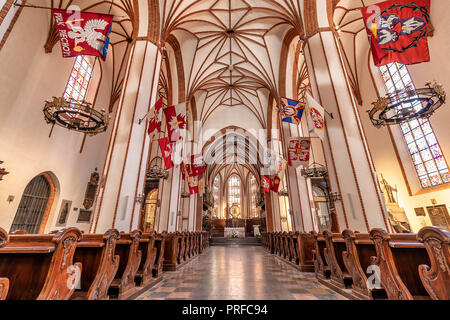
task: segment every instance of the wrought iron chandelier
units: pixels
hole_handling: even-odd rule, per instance
[[[325,166],[322,165],[314,162],[308,167],[303,167],[301,170],[301,175],[307,178],[322,178],[327,176],[328,172]]]
[[[441,84],[435,82],[426,84],[426,88],[416,89],[410,87],[405,90],[398,90],[383,97],[372,103],[374,107],[368,111],[370,119],[375,127],[379,128],[383,126],[401,124],[406,121],[422,118],[427,119],[439,108],[446,102],[446,94]]]
[[[169,175],[169,171],[167,170],[162,169],[158,164],[156,164],[152,166],[147,173],[147,179],[150,180],[154,180],[167,179]]]
[[[104,109],[100,111],[95,110],[90,103],[83,101],[67,100],[63,97],[53,97],[53,101],[46,101],[43,110],[46,122],[50,124],[56,124],[65,128],[79,132],[85,133],[91,136],[95,135],[99,133],[105,132],[108,126],[110,116],[106,113]]]

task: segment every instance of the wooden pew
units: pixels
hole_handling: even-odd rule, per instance
[[[326,246],[325,238],[320,234],[319,234],[314,231],[310,231],[313,238],[314,244],[314,248],[312,252],[313,256],[314,266],[314,270],[317,278],[320,279],[325,280],[330,278],[330,268],[327,264],[324,253],[324,250]]]
[[[184,251],[185,253],[185,237],[183,232],[177,232],[178,240],[178,254],[177,259],[179,265],[185,261]]]
[[[345,241],[340,233],[333,233],[326,229],[323,233],[325,239],[326,247],[324,250],[324,254],[327,264],[330,268],[330,276],[331,284],[343,289],[351,287],[352,283],[352,277],[348,271],[343,260],[343,253],[346,249]]]
[[[418,233],[417,238],[419,242],[424,243],[431,262],[431,267],[428,265],[419,265],[419,275],[423,285],[432,299],[437,300],[450,300],[450,232],[437,227],[423,227]]]
[[[289,237],[287,232],[283,232],[282,236],[283,246],[283,258],[289,261],[291,260],[291,256],[290,252],[289,243],[288,237]]]
[[[135,288],[135,277],[141,261],[142,253],[139,249],[139,244],[142,237],[142,232],[139,230],[135,230],[130,233],[120,233],[120,238],[116,243],[116,252],[120,257],[119,262],[119,266],[114,279],[110,285],[109,294],[116,296],[119,300],[125,299],[133,293]]]
[[[424,287],[420,278],[418,270],[420,265],[430,265],[430,260],[424,244],[417,241],[417,234],[388,234],[384,229],[373,229],[370,233],[370,239],[373,240],[376,248],[377,255],[372,264],[379,267],[381,284],[385,290],[389,299],[396,300],[413,300],[432,299]]]
[[[204,243],[204,233],[205,232],[201,231],[198,233],[199,249],[199,254],[203,253],[204,249],[205,249],[204,246],[203,241]]]
[[[153,276],[154,278],[158,278],[162,275],[163,269],[164,255],[165,245],[165,241],[167,233],[163,232],[164,233],[158,234],[155,236],[155,240],[156,256],[155,261],[152,272],[153,272]]]
[[[75,228],[65,228],[53,234],[39,234],[33,235],[27,234],[9,235],[9,242],[4,242],[3,235],[1,239],[2,244],[0,250],[0,277],[5,277],[9,279],[9,290],[6,299],[11,300],[66,300],[70,298],[74,291],[76,282],[81,272],[82,265],[79,263],[73,263],[73,258],[77,243],[81,239],[82,235],[79,229]]]
[[[189,244],[188,250],[189,254],[189,258],[193,258],[194,254],[193,253],[193,236],[192,232],[188,232]]]
[[[0,227],[0,248],[4,247],[7,243],[9,241],[9,237],[7,231]]]
[[[5,300],[7,296],[9,288],[9,282],[8,278],[0,278],[0,300]]]
[[[169,233],[166,237],[165,243],[164,256],[163,267],[163,271],[176,271],[178,263],[178,247],[179,243],[178,238],[179,236],[175,233]]]
[[[8,278],[0,278],[0,300],[5,300],[9,289],[9,282]],[[0,248],[4,246],[5,246],[9,239],[8,233],[4,229],[0,227]]]
[[[272,232],[270,233],[268,233],[268,242],[269,252],[272,254],[276,253],[275,252],[275,240],[274,233]]]
[[[376,288],[375,286],[371,287],[368,284],[367,274],[373,275],[374,271],[369,269],[370,266],[373,259],[376,255],[376,251],[374,243],[370,238],[369,234],[355,233],[347,229],[342,232],[342,236],[345,241],[346,247],[346,251],[343,252],[343,260],[346,267],[352,278],[353,283],[352,288],[352,294],[359,299],[370,300],[378,298],[382,299],[386,298],[385,290],[380,287]]]
[[[119,266],[119,256],[115,254],[116,243],[120,236],[118,230],[114,229],[110,229],[104,234],[83,234],[83,239],[79,242],[75,251],[74,261],[82,263],[83,271],[81,275],[80,289],[77,289],[71,298],[73,300],[109,300],[108,290],[115,276]]]
[[[292,238],[296,260],[294,262],[299,266],[299,270],[303,272],[314,272],[313,250],[314,248],[314,240],[312,235],[308,233],[300,232],[295,232],[292,237]]]
[[[191,258],[191,249],[190,251],[191,245],[191,240],[189,232],[185,232],[185,260],[187,260]]]
[[[28,234],[28,231],[24,230],[17,230],[13,232],[11,233],[16,235],[19,234]]]
[[[155,247],[155,232],[149,233],[143,233],[139,245],[139,250],[141,251],[142,255],[138,270],[137,271],[135,280],[139,286],[145,286],[150,283],[153,279],[153,274],[152,270],[156,259],[157,250]]]
[[[274,234],[273,232],[274,246],[274,254],[279,255],[280,251],[279,240],[279,234],[280,233],[276,232]]]
[[[195,240],[194,245],[195,243],[194,249],[195,255],[198,255],[200,253],[199,246],[199,240],[200,242],[199,236],[199,232],[195,231],[197,232],[194,232],[194,238]]]
[[[195,255],[195,234],[194,232],[190,232],[190,240],[191,238],[190,245],[191,257],[194,257]]]

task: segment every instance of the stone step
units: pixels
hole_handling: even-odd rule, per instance
[[[210,243],[211,246],[219,245],[223,246],[232,245],[242,245],[257,246],[261,246],[261,240],[262,239],[253,237],[243,238],[231,238],[217,237],[213,237],[215,238],[211,238]]]

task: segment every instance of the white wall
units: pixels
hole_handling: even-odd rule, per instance
[[[429,217],[424,218],[416,216],[414,208],[432,206],[431,199],[435,199],[438,204],[450,205],[450,185],[444,186],[442,191],[438,189],[423,190],[419,193],[415,192],[410,196],[392,143],[387,128],[377,129],[371,124],[365,111],[372,108],[371,102],[376,100],[375,90],[368,69],[368,51],[367,38],[363,35],[358,48],[360,52],[359,60],[361,82],[360,86],[364,104],[359,110],[376,170],[379,176],[383,174],[384,178],[393,186],[398,186],[399,205],[404,208],[413,230],[415,232],[425,225],[432,225]],[[447,57],[450,49],[450,40],[447,30],[447,18],[450,13],[450,6],[447,0],[432,1],[431,12],[431,20],[435,29],[434,37],[429,38],[431,61],[408,67],[412,78],[417,88],[423,88],[426,82],[435,80],[442,83],[447,92],[450,87],[450,64]],[[450,131],[447,120],[450,116],[450,110],[448,104],[439,109],[430,120],[444,154],[448,162],[450,155]],[[384,94],[383,83],[380,76],[375,70],[374,77],[380,93]],[[412,160],[408,159],[409,155],[405,153],[406,161],[405,166],[411,166]],[[398,144],[405,144],[401,135]],[[391,128],[395,135],[399,128]],[[412,179],[418,179],[414,172],[412,172]]]
[[[45,54],[43,48],[50,22],[48,12],[44,10],[23,10],[17,22],[0,54],[0,159],[5,162],[2,166],[10,172],[0,183],[0,226],[9,231],[20,201],[22,193],[30,180],[42,172],[50,171],[57,177],[60,188],[59,193],[52,206],[52,211],[45,229],[47,232],[53,229],[63,199],[74,201],[68,218],[67,226],[76,226],[85,231],[89,230],[89,223],[77,224],[78,211],[73,211],[73,208],[82,208],[85,190],[91,174],[96,167],[101,172],[109,139],[109,131],[93,137],[87,137],[83,152],[79,152],[82,144],[83,134],[74,132],[55,126],[51,138],[48,137],[51,127],[45,122],[42,110],[45,100],[62,95],[75,59],[62,59],[59,44],[54,47],[53,53]],[[107,109],[109,102],[109,89],[111,81],[107,68],[103,66],[103,78],[96,106]],[[9,204],[6,200],[9,195],[15,196],[15,200]]]

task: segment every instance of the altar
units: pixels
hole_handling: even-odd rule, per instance
[[[244,227],[234,228],[226,227],[224,230],[224,237],[227,238],[245,238],[245,229]]]

